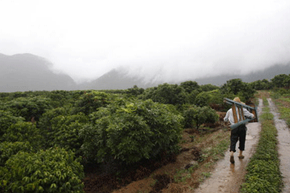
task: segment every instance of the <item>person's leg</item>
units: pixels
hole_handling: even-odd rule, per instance
[[[243,153],[243,152],[245,148],[246,132],[246,126],[244,125],[243,124],[239,130],[239,151],[240,149],[239,156],[237,156],[241,159],[243,159],[244,158]]]
[[[233,165],[235,162],[233,153],[234,155],[234,152],[232,151],[230,151],[230,161]]]
[[[236,162],[234,161],[234,157],[233,155],[235,151],[236,153],[236,144],[238,140],[237,129],[237,128],[231,131],[231,137],[230,152],[230,162],[232,163]]]

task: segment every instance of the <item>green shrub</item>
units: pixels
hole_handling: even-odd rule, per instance
[[[212,109],[208,106],[201,107],[195,106],[190,106],[189,108],[184,111],[184,121],[185,127],[188,127],[193,128],[195,125],[198,130],[200,126],[205,123],[216,123],[214,122],[218,121],[218,116],[215,110]]]
[[[81,164],[75,159],[74,154],[70,151],[68,152],[63,149],[49,149],[45,151],[41,150],[37,153],[18,152],[17,154],[13,156],[6,162],[5,167],[0,167],[0,188],[1,192],[13,192],[17,193],[30,192],[38,192],[73,193],[71,192],[79,193],[83,192],[83,185],[82,180],[84,176],[83,168]]]
[[[65,148],[67,150],[72,150],[78,153],[83,141],[79,134],[80,129],[89,121],[88,117],[83,113],[79,112],[81,113],[79,113],[75,115],[71,115],[63,116],[65,115],[60,115],[51,119],[49,124],[51,125],[51,128],[45,130],[45,134],[47,141],[47,146],[50,147],[57,146]]]
[[[57,107],[59,108],[56,108],[48,110],[44,113],[43,114],[40,118],[39,122],[38,123],[39,127],[43,130],[47,130],[51,129],[52,125],[51,120],[56,117],[62,115],[64,116],[69,114],[68,110],[66,108],[62,107]]]
[[[4,141],[3,136],[3,134],[5,134],[7,129],[13,124],[17,123],[18,122],[23,122],[24,120],[25,119],[21,117],[17,117],[13,116],[13,114],[9,111],[0,110],[0,129],[1,127],[0,132],[0,141]]]
[[[164,83],[165,84],[161,84],[156,87],[149,88],[144,91],[142,95],[142,97],[144,100],[149,99],[153,100],[155,102],[159,102],[159,103],[176,105],[178,106],[184,104],[188,102],[188,94],[185,89],[185,88],[176,84],[172,84]]]
[[[32,117],[35,121],[38,121],[41,116],[46,110],[51,109],[50,102],[51,104],[51,100],[47,98],[41,97],[30,97],[26,98],[20,97],[6,103],[5,102],[5,106],[3,108],[10,110],[13,114],[15,116],[20,116],[24,117],[26,121],[31,121]]]
[[[19,141],[22,142],[28,142],[36,149],[40,147],[42,141],[43,141],[38,128],[33,123],[29,122],[19,122],[15,124],[12,124],[7,130],[3,137],[6,141],[13,142]]]
[[[87,115],[98,110],[98,108],[103,107],[110,103],[110,102],[112,99],[112,95],[102,92],[92,91],[90,92],[85,92],[76,102],[74,106],[73,114],[77,114],[77,113],[81,112]]]
[[[80,132],[84,139],[84,144],[82,148],[87,159],[100,162],[104,161],[117,160],[128,164],[137,162],[143,159],[148,159],[156,156],[162,152],[172,153],[178,149],[177,145],[181,136],[181,127],[180,122],[182,118],[181,116],[173,114],[168,106],[166,105],[155,103],[150,100],[144,101],[138,101],[136,100],[131,102],[118,101],[105,108],[100,109],[97,113],[91,114],[91,118],[96,122],[92,125],[88,125]]]
[[[29,142],[2,142],[4,143],[0,143],[0,166],[4,166],[5,162],[13,155],[17,154],[20,151],[31,152],[33,151],[31,145],[30,146]]]
[[[198,94],[195,99],[195,105],[200,107],[207,106],[208,106],[210,102],[210,97],[211,99],[209,92],[202,92]]]

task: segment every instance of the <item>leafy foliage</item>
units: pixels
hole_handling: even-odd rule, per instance
[[[134,85],[133,88],[131,88],[127,89],[126,94],[128,94],[132,96],[136,96],[141,95],[144,91],[144,89],[142,88],[138,88],[138,86],[136,85]]]
[[[90,92],[85,92],[76,102],[74,106],[75,106],[73,113],[73,114],[77,114],[78,112],[82,112],[86,115],[88,115],[93,112],[98,110],[98,108],[103,107],[110,103],[110,102],[112,95],[102,92],[92,91]]]
[[[36,149],[40,147],[41,146],[41,142],[43,141],[38,128],[36,128],[35,124],[34,124],[30,122],[19,122],[15,124],[12,124],[7,130],[3,137],[6,141],[13,142],[19,141],[24,142],[28,142]]]
[[[114,159],[128,164],[137,162],[143,159],[148,159],[156,156],[161,152],[171,153],[177,150],[177,145],[179,141],[181,133],[181,127],[180,122],[182,118],[178,115],[173,114],[170,110],[167,105],[155,103],[150,100],[143,101],[135,100],[130,102],[126,101],[118,101],[110,105],[106,108],[102,108],[91,116],[95,123],[87,126],[82,130],[81,134],[84,138],[84,144],[82,148],[87,159],[91,160],[95,160],[99,162],[108,161]],[[94,116],[98,117],[95,120]]]
[[[10,125],[14,124],[18,122],[23,122],[24,120],[24,118],[20,117],[16,117],[11,113],[13,112],[8,111],[0,110],[0,141],[4,141],[6,139],[3,139],[3,135],[5,134],[7,130],[10,126]]]
[[[29,98],[20,97],[5,103],[5,106],[1,107],[5,110],[8,110],[12,112],[14,116],[20,116],[24,117],[26,121],[30,121],[33,119],[32,118],[37,121],[38,121],[41,116],[46,110],[51,109],[50,102],[51,102],[50,99],[42,97],[27,97]]]
[[[279,88],[283,87],[288,88],[290,87],[290,76],[285,74],[280,74],[278,75],[277,75],[273,78],[271,79],[273,86]]]
[[[17,154],[19,151],[32,152],[33,150],[33,149],[29,143],[30,142],[3,142],[1,143],[0,144],[0,166],[4,166],[5,162],[13,155]]]
[[[210,97],[209,93],[207,92],[202,92],[198,94],[195,99],[195,105],[199,106],[200,107],[206,106],[209,105]]]
[[[0,167],[0,188],[1,192],[13,192],[17,193],[26,192],[56,192],[54,193],[62,192],[66,193],[73,192],[78,193],[83,192],[83,185],[82,180],[84,176],[83,169],[82,165],[75,159],[74,154],[70,151],[66,151],[63,149],[49,149],[45,151],[41,150],[37,153],[19,152],[13,156],[9,158],[5,164],[5,167]]]
[[[200,126],[205,123],[216,123],[214,122],[218,121],[218,116],[215,110],[214,110],[207,106],[202,107],[194,106],[190,106],[189,108],[184,111],[184,119],[185,127],[192,128],[193,128],[195,125],[198,130]]]
[[[253,97],[255,92],[255,91],[251,86],[249,83],[245,83],[240,79],[232,79],[228,81],[226,81],[228,82],[221,87],[221,92],[226,95],[231,93],[237,96],[239,96],[242,101],[246,101]]]
[[[161,85],[159,85],[156,87],[150,88],[145,90],[143,94],[143,99],[151,99],[155,102],[157,102],[167,104],[180,105],[184,104],[188,102],[188,98],[187,93],[186,93],[184,88],[175,84],[171,84],[165,83]]]
[[[273,85],[269,80],[265,79],[261,80],[259,80],[249,83],[253,89],[258,90],[267,90],[273,87]]]
[[[211,84],[204,84],[206,85],[201,85],[200,88],[202,91],[210,91],[219,89],[219,87]]]
[[[181,87],[188,93],[190,93],[194,90],[198,90],[200,87],[196,81],[187,81],[180,83],[180,87]]]
[[[79,136],[79,132],[86,123],[88,123],[88,117],[84,115],[86,114],[80,112],[76,115],[60,115],[55,117],[50,120],[50,123],[51,127],[45,130],[45,135],[48,143],[47,144],[48,147],[57,146],[62,147],[68,150],[73,150],[77,152],[75,153],[79,153],[80,146],[82,145],[83,141],[81,137]]]

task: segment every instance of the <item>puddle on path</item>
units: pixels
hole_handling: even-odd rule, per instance
[[[275,126],[278,132],[278,137],[277,135],[278,143],[278,150],[280,161],[280,170],[282,174],[283,178],[284,187],[282,192],[286,193],[290,193],[290,158],[290,136],[289,129],[285,121],[281,119],[279,119],[280,115],[275,105],[272,101],[271,98],[267,98],[271,112],[274,116],[274,120]]]
[[[223,193],[234,193],[239,192],[240,186],[242,184],[246,171],[246,167],[249,162],[251,157],[255,151],[257,142],[258,142],[260,130],[261,130],[261,126],[259,122],[251,123],[247,124],[247,131],[245,149],[244,153],[245,158],[241,160],[237,158],[239,150],[234,154],[235,160],[235,164],[231,164],[229,160],[230,159],[229,148],[225,154],[225,158],[217,162],[216,169],[212,172],[211,177],[204,181],[195,192],[200,193],[218,192]],[[259,115],[262,113],[263,103],[262,99],[259,99],[259,105],[257,109]],[[238,143],[237,146],[238,148]]]

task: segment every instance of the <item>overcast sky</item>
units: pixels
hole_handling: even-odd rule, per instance
[[[19,53],[30,53],[44,57],[51,61],[55,70],[65,72],[77,81],[81,81],[98,77],[112,69],[121,67],[127,70],[130,75],[146,76],[147,80],[155,78],[167,81],[193,79],[205,76],[236,72],[246,73],[276,64],[287,64],[290,60],[290,0],[245,0],[241,1],[229,0],[191,0],[187,1],[179,0],[81,0],[0,0],[0,53],[11,55]]]

